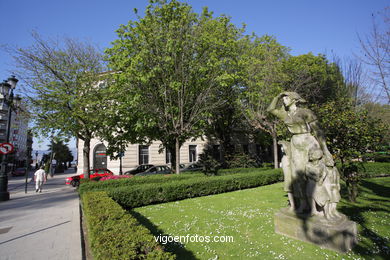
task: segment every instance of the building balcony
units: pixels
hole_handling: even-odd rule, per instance
[[[0,111],[8,111],[9,107],[8,105],[3,102],[0,102]]]
[[[0,113],[0,120],[8,120],[8,116],[5,114]]]

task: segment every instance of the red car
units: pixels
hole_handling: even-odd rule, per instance
[[[113,174],[110,170],[106,169],[94,169],[90,170],[90,179],[92,179],[96,177],[99,177],[112,176]],[[66,184],[71,185],[74,187],[78,186],[80,183],[80,179],[83,178],[84,178],[84,174],[80,174],[82,175],[77,175],[66,178],[65,183]]]
[[[26,172],[26,168],[18,168],[16,169],[12,172],[13,177],[14,176],[25,176]]]

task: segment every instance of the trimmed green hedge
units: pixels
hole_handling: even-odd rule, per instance
[[[256,187],[271,184],[283,180],[283,175],[280,169],[250,173],[246,173],[222,176],[204,177],[193,178],[160,183],[152,183],[136,186],[136,185],[111,188],[107,189],[108,195],[124,207],[128,209],[152,204],[161,203],[196,197],[222,193],[237,190]]]
[[[155,240],[152,234],[133,217],[123,209],[104,192],[85,193],[82,197],[82,205],[87,227],[89,244],[93,254],[94,259],[149,259],[175,259],[175,256],[167,252],[164,252],[162,248]]]
[[[361,172],[361,176],[365,178],[369,178],[385,176],[390,176],[390,163],[388,162],[366,162],[368,163],[363,163],[364,170],[365,171]]]
[[[218,175],[228,175],[232,174],[247,173],[261,172],[264,171],[271,170],[274,168],[266,167],[263,167],[259,168],[238,168],[226,169],[222,169],[218,171]]]
[[[163,175],[141,176],[136,176],[132,178],[129,178],[113,180],[99,181],[95,182],[91,181],[83,183],[79,186],[79,192],[81,196],[84,192],[94,191],[102,191],[106,190],[125,186],[140,185],[152,183],[162,183],[180,180],[184,180],[194,178],[204,177],[204,174],[198,173],[193,173],[191,174],[183,174],[175,175],[177,174]]]

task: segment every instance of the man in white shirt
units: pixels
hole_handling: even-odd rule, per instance
[[[44,182],[46,182],[46,174],[44,170],[44,169],[43,165],[39,170],[36,171],[34,175],[34,179],[36,184],[36,192],[38,192],[38,190],[41,194],[42,190],[42,187]]]

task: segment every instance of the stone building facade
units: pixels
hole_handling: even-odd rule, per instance
[[[31,155],[28,154],[31,153],[32,139],[29,135],[29,131],[28,125],[29,121],[28,117],[26,113],[11,111],[11,123],[10,128],[9,141],[14,147],[14,152],[8,155],[8,165],[13,168],[18,167],[25,167],[25,163]],[[7,104],[3,100],[2,94],[0,96],[0,143],[6,142],[7,129],[8,119],[8,112],[9,108]],[[18,111],[25,111],[25,107],[21,104]]]
[[[136,167],[141,164],[166,165],[170,165],[171,161],[170,153],[163,149],[160,151],[162,146],[160,141],[156,141],[149,145],[135,144],[128,145],[125,150],[124,155],[122,158],[122,169],[123,173]],[[108,168],[115,174],[119,174],[120,160],[110,160],[106,153],[106,144],[94,138],[91,142],[90,164],[91,168]],[[187,164],[198,161],[199,157],[203,150],[207,142],[201,138],[185,142],[180,149],[180,164]],[[83,174],[83,165],[84,165],[82,149],[83,149],[83,141],[78,139],[77,144],[77,163],[78,174]]]

